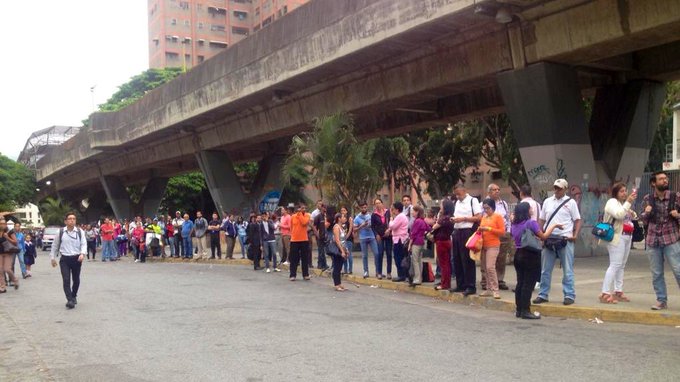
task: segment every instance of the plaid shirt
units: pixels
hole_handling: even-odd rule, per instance
[[[643,210],[640,216],[644,223],[648,225],[647,229],[646,242],[647,246],[652,247],[668,246],[680,240],[678,220],[670,217],[669,203],[671,195],[671,191],[665,190],[663,199],[659,199],[654,193],[654,206],[653,217],[649,214],[643,211],[650,204],[650,194],[646,195],[643,200],[642,208]],[[676,210],[680,203],[680,193],[675,193],[675,207],[671,208]]]

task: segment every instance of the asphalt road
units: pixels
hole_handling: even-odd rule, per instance
[[[78,308],[67,312],[58,271],[49,267],[46,256],[40,256],[32,278],[23,281],[19,290],[0,295],[0,381],[368,381],[591,381],[677,381],[680,374],[680,328],[643,326],[605,323],[600,325],[581,321],[545,318],[538,321],[519,320],[506,313],[453,304],[405,293],[355,286],[345,293],[333,292],[329,278],[289,282],[285,274],[266,274],[241,266],[216,266],[192,264],[150,264],[85,262]]]

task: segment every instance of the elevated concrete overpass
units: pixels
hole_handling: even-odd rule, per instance
[[[505,1],[455,0],[315,0],[151,93],[122,111],[92,115],[92,126],[41,159],[37,166],[38,181],[51,181],[58,192],[80,195],[83,191],[103,188],[118,217],[129,214],[130,208],[125,186],[150,182],[144,207],[147,212],[156,207],[169,176],[200,168],[204,173],[217,207],[226,210],[242,205],[249,198],[240,191],[232,163],[256,158],[262,164],[254,194],[275,186],[288,137],[308,129],[314,117],[345,110],[356,116],[358,133],[366,137],[395,134],[503,111],[509,113],[526,168],[535,170],[534,186],[544,189],[557,174],[579,181],[584,173],[600,184],[642,173],[664,95],[662,82],[677,77],[680,72],[680,0],[509,0]],[[592,120],[587,122],[581,99],[582,94],[596,94]]]

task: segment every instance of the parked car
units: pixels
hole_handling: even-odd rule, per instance
[[[51,249],[52,244],[59,233],[59,231],[61,227],[55,226],[49,226],[44,229],[42,239],[42,250],[45,251],[49,249]]]

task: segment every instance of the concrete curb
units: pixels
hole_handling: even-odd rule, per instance
[[[668,312],[618,310],[612,309],[573,306],[544,305],[532,305],[532,310],[536,311],[547,317],[557,317],[588,320],[598,318],[605,322],[631,323],[649,325],[680,326],[680,314]],[[396,283],[389,280],[380,280],[370,277],[365,279],[361,276],[343,275],[343,279],[355,284],[373,286],[383,289],[412,293],[429,297],[438,298],[453,303],[480,306],[498,311],[515,312],[515,302],[505,299],[497,300],[489,297],[471,296],[465,297],[461,294],[434,290],[431,285],[411,287],[404,282]],[[175,258],[147,258],[148,261],[157,262],[210,264],[227,265],[243,265],[252,266],[252,261],[245,259],[217,259],[187,260]],[[317,269],[310,269],[311,273],[318,277],[331,277],[330,272],[323,272]],[[286,265],[279,268],[289,270]]]

